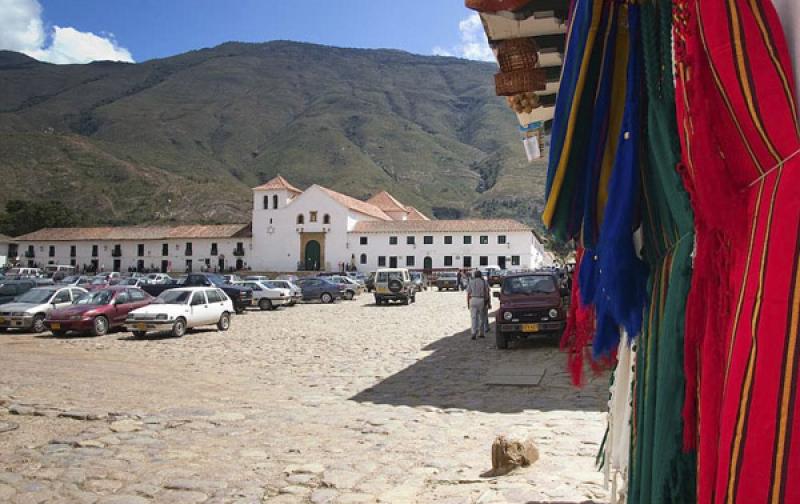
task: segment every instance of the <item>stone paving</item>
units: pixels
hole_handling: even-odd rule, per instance
[[[7,333],[0,336],[0,501],[21,504],[55,502],[118,504],[178,503],[402,503],[603,502],[607,496],[593,462],[604,432],[608,376],[595,377],[582,390],[570,387],[564,358],[552,341],[527,341],[508,351],[495,350],[490,340],[469,340],[468,315],[462,294],[426,292],[411,306],[373,306],[371,296],[332,305],[304,305],[267,312],[251,311],[234,319],[230,331],[196,330],[181,339],[155,336],[137,341],[124,331],[96,338]],[[500,477],[483,476],[491,467],[490,448],[496,434],[533,434],[542,458],[532,466]],[[488,385],[486,377],[492,370],[534,365],[542,380],[535,386]]]

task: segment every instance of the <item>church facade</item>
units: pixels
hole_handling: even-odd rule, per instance
[[[364,201],[315,184],[302,191],[282,177],[278,176],[253,190],[252,220],[250,224],[180,226],[141,226],[102,228],[46,228],[16,238],[17,263],[23,265],[72,264],[81,269],[87,265],[103,271],[154,270],[178,272],[208,270],[215,271],[243,270],[277,272],[354,269],[370,272],[380,267],[407,267],[411,269],[447,269],[495,266],[505,269],[532,269],[549,264],[549,256],[530,227],[513,220],[491,219],[432,220],[414,208],[403,204],[384,190]]]

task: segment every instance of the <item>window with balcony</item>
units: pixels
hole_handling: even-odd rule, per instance
[[[269,197],[268,195],[264,195],[263,198],[263,209],[269,209]]]
[[[413,236],[407,236],[407,240],[406,240],[408,245],[414,245],[415,243],[415,237]]]
[[[278,207],[279,199],[277,195],[273,195],[272,200],[273,198],[273,209],[277,209]]]
[[[186,242],[185,245],[185,251],[184,255],[186,256],[190,256],[193,255],[192,244],[192,242]]]
[[[243,242],[237,242],[237,244],[234,250],[233,255],[239,257],[244,256],[245,254],[244,246]]]
[[[139,257],[143,257],[145,254],[145,245],[143,244],[138,244],[137,247],[137,256]]]
[[[70,257],[76,257],[76,247],[77,246],[74,245],[70,246]]]
[[[55,257],[55,246],[51,246],[53,245],[49,246],[49,257]]]
[[[92,245],[92,257],[98,257],[98,245]]]
[[[111,253],[112,257],[121,257],[122,255],[121,245],[117,244],[118,245],[114,245],[114,246]]]
[[[211,256],[215,256],[218,255],[218,248],[217,243],[211,243],[211,247],[210,254]]]
[[[35,250],[33,245],[29,245],[27,250],[25,253],[25,257],[30,258],[36,257],[35,256]]]
[[[169,254],[169,246],[167,243],[163,243],[162,246],[162,256],[168,256]]]

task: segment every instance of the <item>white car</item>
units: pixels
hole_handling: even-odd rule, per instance
[[[333,281],[345,285],[345,300],[351,300],[363,293],[366,288],[356,280],[347,276],[341,275],[336,275],[327,278]]]
[[[272,310],[280,306],[289,305],[292,301],[292,294],[291,290],[277,286],[270,281],[243,281],[236,284],[252,289],[254,302],[262,310]]]
[[[168,275],[163,273],[151,273],[146,276],[146,279],[149,284],[166,284],[170,283],[175,280]]]
[[[201,326],[214,325],[221,331],[227,331],[230,326],[231,314],[235,313],[232,301],[221,289],[210,287],[184,287],[164,291],[150,305],[134,310],[129,313],[125,323],[126,328],[132,332],[135,337],[141,337],[151,331],[170,331],[173,337],[182,337],[188,329]]]
[[[88,294],[88,290],[78,287],[70,286],[64,287],[48,286],[34,288],[17,297],[13,302],[0,306],[0,332],[4,332],[10,328],[26,329],[38,333],[45,331],[46,327],[44,322],[47,315],[52,310],[69,306],[76,300]]]
[[[275,286],[279,288],[283,288],[289,290],[291,294],[291,300],[288,304],[288,306],[292,306],[302,300],[302,289],[293,282],[289,280],[271,280],[270,283]]]

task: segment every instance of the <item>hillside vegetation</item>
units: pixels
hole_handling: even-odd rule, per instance
[[[247,221],[252,203],[249,189],[280,173],[301,189],[315,182],[363,199],[384,188],[406,203],[438,218],[467,216],[510,217],[537,224],[543,196],[544,165],[526,163],[512,113],[493,92],[494,65],[451,58],[419,56],[397,51],[346,49],[288,42],[257,44],[232,43],[138,64],[99,62],[86,65],[55,65],[38,62],[18,53],[0,51],[0,170],[5,180],[5,190],[0,192],[0,209],[8,200],[37,198],[57,201],[88,216],[87,224],[159,222],[216,222]]]

